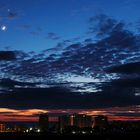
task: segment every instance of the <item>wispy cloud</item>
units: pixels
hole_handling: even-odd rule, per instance
[[[60,38],[57,34],[53,32],[49,32],[46,38],[48,39],[55,40],[59,40]]]

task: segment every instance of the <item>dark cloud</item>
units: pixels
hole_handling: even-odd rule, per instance
[[[135,63],[130,63],[118,66],[113,67],[108,70],[107,71],[107,72],[114,73],[130,74],[140,74],[140,62],[133,62]]]
[[[90,25],[89,30],[90,28],[90,33],[96,33],[97,31],[97,35],[100,36],[107,35],[111,32],[115,25],[116,25],[117,21],[111,18],[109,18],[105,15],[96,15],[98,16],[91,17],[89,20]]]
[[[134,47],[136,46],[136,42],[138,42],[135,35],[130,31],[127,29],[126,28],[126,24],[122,21],[118,21],[105,15],[100,15],[90,18],[89,22],[90,24],[90,30],[89,32],[97,35],[97,37],[101,37],[105,39],[101,41],[111,46],[115,46],[128,47]]]
[[[90,38],[86,39],[83,41],[86,43],[92,43],[94,41]]]
[[[79,48],[81,48],[81,44],[79,43],[77,44],[73,44],[65,48],[65,50],[71,50],[69,51],[75,50]]]
[[[140,77],[136,77],[138,78],[132,78],[122,79],[114,80],[112,81],[112,85],[118,86],[122,87],[120,86],[125,87],[130,88],[128,87],[140,88]]]
[[[115,113],[115,116],[126,116],[131,117],[131,116],[135,117],[139,117],[140,115],[140,113],[136,112],[130,113],[128,112],[124,113],[126,112],[122,113]]]
[[[14,52],[12,51],[0,51],[0,60],[4,60],[7,61],[16,59],[16,56]]]
[[[0,87],[6,87],[11,88],[17,86],[23,86],[21,87],[26,86],[35,86],[37,83],[21,82],[9,79],[0,79]]]
[[[50,109],[63,108],[67,109],[72,108],[93,108],[121,106],[138,105],[140,97],[137,97],[133,96],[132,91],[129,89],[122,88],[115,91],[115,93],[113,89],[107,88],[104,92],[100,92],[96,94],[88,94],[82,95],[75,92],[71,92],[68,88],[56,87],[53,87],[49,88],[26,88],[14,89],[14,91],[8,92],[11,94],[0,94],[0,100],[1,104],[0,107],[9,108],[21,109],[38,108]]]

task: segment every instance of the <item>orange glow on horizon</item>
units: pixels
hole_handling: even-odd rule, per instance
[[[46,113],[57,113],[55,114],[67,113],[71,114],[75,113],[91,115],[104,115],[108,116],[109,120],[109,121],[118,120],[126,121],[129,120],[137,121],[140,120],[140,116],[139,116],[135,114],[140,113],[140,106],[131,106],[127,107],[114,107],[110,108],[92,109],[56,109],[58,110],[52,109],[31,109],[21,110],[5,108],[0,108],[0,121],[8,122],[9,121],[38,121],[38,118],[39,114]],[[125,115],[120,115],[123,114]],[[126,116],[125,114],[126,112]],[[131,115],[128,115],[129,114]]]

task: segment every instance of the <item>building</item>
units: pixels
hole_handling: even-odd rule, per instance
[[[94,127],[104,128],[105,127],[108,125],[108,120],[107,116],[99,115],[100,116],[96,116],[94,119]]]
[[[93,121],[92,120],[92,116],[90,116],[83,114],[75,114],[71,115],[67,115],[61,116],[59,118],[59,127],[62,129],[67,126],[74,126],[82,128],[85,127],[92,127]]]
[[[65,129],[66,128],[77,128],[92,127],[93,125],[93,120],[92,116],[91,116],[84,114],[75,114],[71,115],[66,113],[64,114],[57,114],[53,113],[55,114],[41,114],[39,117],[39,124],[41,132],[48,132],[50,129],[50,131],[54,131],[54,132],[58,130],[60,130],[60,132],[62,132],[61,130]]]
[[[83,114],[75,114],[71,117],[73,117],[73,126],[76,126],[81,128],[86,127],[92,127],[93,123],[92,116],[90,116]]]
[[[73,119],[71,115],[67,114],[68,115],[59,116],[59,128],[62,129],[68,126],[72,126],[73,124]]]
[[[47,114],[40,114],[39,119],[39,123],[40,131],[43,132],[47,132],[49,128],[49,118]]]
[[[0,123],[0,132],[6,132],[6,125],[4,123]]]

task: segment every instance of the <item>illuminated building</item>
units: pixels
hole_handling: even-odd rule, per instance
[[[108,125],[108,120],[107,116],[99,115],[100,116],[96,116],[94,119],[94,127],[104,128],[105,127]]]
[[[0,123],[0,132],[5,132],[6,130],[6,125],[4,123]]]
[[[77,126],[81,128],[84,127],[92,127],[93,121],[92,120],[92,116],[90,116],[83,114],[74,114],[73,117],[73,126]]]
[[[25,127],[18,125],[14,125],[14,131],[17,132],[23,132],[25,129]]]
[[[93,121],[92,120],[92,116],[89,116],[81,114],[74,114],[72,115],[68,115],[60,116],[59,119],[59,125],[61,129],[62,129],[67,126],[74,126],[82,128],[83,127],[92,127]]]

